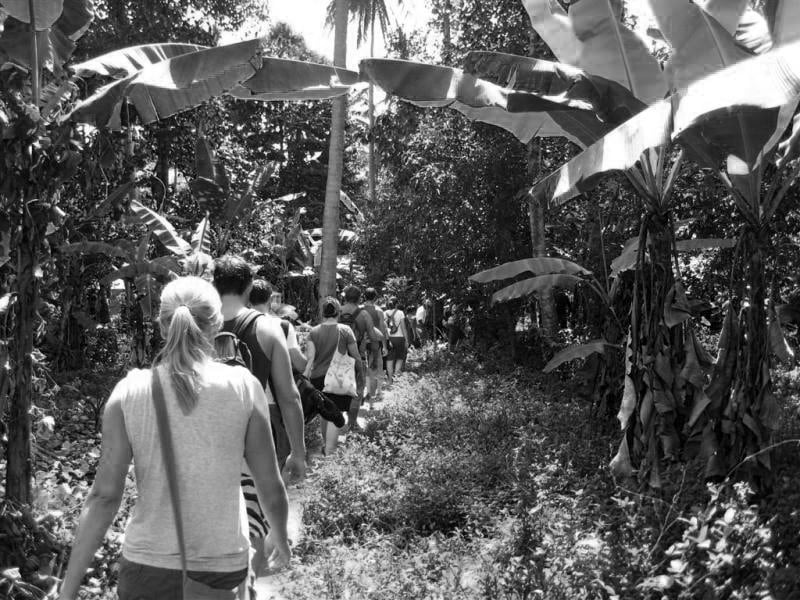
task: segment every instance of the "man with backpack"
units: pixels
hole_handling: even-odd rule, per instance
[[[301,479],[305,476],[305,449],[303,415],[299,394],[292,376],[292,367],[286,340],[278,319],[265,317],[262,313],[247,307],[253,280],[252,272],[248,263],[238,256],[226,255],[214,261],[213,282],[222,300],[222,314],[224,321],[221,331],[234,334],[251,358],[250,370],[268,393],[270,414],[273,428],[284,427],[289,440],[291,451],[282,467],[285,476]]]
[[[379,364],[378,369],[368,368],[366,378],[366,399],[376,402],[379,391],[379,383],[382,372],[382,357],[388,353],[388,332],[384,312],[380,307],[375,304],[378,294],[374,288],[370,287],[364,291],[364,304],[362,309],[369,314],[373,322],[373,326],[380,332],[381,354],[377,359]],[[372,357],[369,351],[367,357],[368,364],[372,364]]]
[[[354,285],[349,285],[344,290],[344,304],[341,308],[339,322],[350,326],[355,336],[365,369],[357,370],[357,375],[368,370],[378,373],[381,366],[381,355],[379,335],[371,316],[358,304],[361,297],[361,289]],[[348,414],[349,422],[355,427],[359,408],[364,396],[365,376],[359,375],[357,379],[358,402],[351,403],[351,409]]]

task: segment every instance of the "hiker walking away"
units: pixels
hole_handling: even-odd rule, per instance
[[[425,299],[420,303],[415,312],[415,324],[417,332],[417,336],[421,343],[424,343],[427,337],[426,335],[425,326],[428,320],[428,307],[429,301]]]
[[[383,359],[388,353],[388,330],[386,324],[384,311],[374,303],[378,299],[378,294],[375,288],[370,287],[365,290],[363,310],[369,314],[373,322],[373,326],[379,331],[380,347],[380,354],[377,358],[372,356],[369,347],[367,350],[367,364],[370,365],[367,369],[366,378],[366,399],[375,402],[378,398],[380,382],[383,371]],[[377,368],[374,367],[375,363],[377,363]]]
[[[274,308],[271,302],[273,291],[272,285],[264,279],[255,279],[253,283],[249,296],[249,302],[252,308],[263,314],[276,318],[279,322],[284,332],[286,340],[293,371],[302,373],[306,365],[306,358],[301,349],[298,341],[295,327],[289,320],[281,317],[274,312]]]
[[[235,335],[249,356],[248,367],[265,390],[271,422],[271,431],[279,466],[283,468],[283,475],[286,481],[303,478],[305,474],[305,461],[304,420],[299,394],[294,381],[285,337],[278,320],[247,307],[253,280],[251,267],[242,257],[227,255],[214,260],[213,282],[222,299],[223,332]],[[252,490],[254,482],[245,469],[241,474],[241,483],[247,506],[251,542],[255,550],[252,563],[257,574],[264,565],[265,549],[264,541],[267,537],[269,522]]]
[[[356,371],[357,379],[357,394],[358,400],[353,417],[348,426],[355,430],[358,426],[356,418],[364,395],[366,372],[368,368],[377,371],[381,368],[380,353],[380,342],[373,321],[368,312],[358,305],[361,295],[361,289],[354,285],[349,285],[344,290],[344,297],[345,303],[341,307],[339,322],[350,326],[354,334],[364,368]],[[367,354],[369,354],[369,362],[367,362]]]
[[[325,454],[329,456],[337,449],[339,435],[346,433],[354,424],[358,414],[359,400],[356,388],[359,372],[364,369],[355,335],[349,325],[340,323],[341,305],[334,297],[326,297],[321,306],[323,322],[312,328],[308,338],[306,350],[308,359],[305,374],[316,388],[324,393],[335,402],[339,410],[348,414],[348,423],[340,429],[333,423],[325,419],[321,420],[323,437],[325,441]],[[337,373],[330,373],[334,359],[340,360],[337,354],[352,357],[354,373],[340,373],[339,382],[331,381]],[[339,393],[333,390],[336,383],[347,386],[347,376],[352,376],[350,393]]]
[[[273,566],[287,565],[290,557],[287,535],[287,498],[269,433],[270,425],[264,389],[248,370],[212,361],[212,340],[222,321],[220,299],[212,284],[196,277],[182,277],[169,283],[162,292],[158,321],[165,343],[151,370],[133,369],[114,389],[104,409],[101,456],[94,483],[84,505],[59,599],[77,599],[80,583],[117,512],[122,498],[130,462],[134,460],[137,494],[132,516],[126,526],[119,568],[118,599],[182,598],[182,589],[200,588],[207,594],[215,593],[207,588],[233,591],[241,599],[247,573],[249,547],[247,532],[240,516],[244,510],[238,478],[243,457],[249,465],[260,501],[272,526],[269,537]]]
[[[411,347],[418,349],[422,347],[422,341],[419,335],[419,330],[416,322],[415,309],[413,305],[406,306],[404,321],[408,335],[409,350]]]
[[[249,264],[239,256],[227,255],[214,260],[213,282],[222,299],[223,331],[235,334],[245,345],[251,356],[252,362],[251,370],[267,393],[273,429],[283,426],[289,439],[292,452],[285,458],[284,475],[300,479],[305,475],[305,449],[302,410],[297,389],[294,383],[286,340],[277,319],[266,318],[259,312],[247,307],[253,278]]]
[[[409,341],[409,336],[405,319],[405,314],[399,309],[396,297],[390,297],[387,302],[387,306],[386,317],[389,336],[389,352],[387,356],[387,373],[389,384],[393,383],[394,376],[401,373],[407,356]]]

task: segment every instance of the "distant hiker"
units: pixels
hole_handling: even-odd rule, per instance
[[[419,330],[417,326],[414,306],[410,305],[406,307],[405,314],[405,322],[409,340],[409,347],[417,348],[417,349],[422,347],[422,341],[419,334]]]
[[[423,300],[416,309],[415,314],[415,324],[420,342],[424,343],[427,338],[425,327],[428,320],[428,305],[431,303],[427,300]]]
[[[338,428],[333,423],[323,420],[322,427],[326,455],[330,455],[336,450],[339,435],[352,428],[358,416],[359,404],[356,382],[360,373],[363,379],[364,364],[361,359],[356,338],[350,326],[339,322],[341,311],[341,304],[334,297],[326,297],[321,304],[323,322],[311,329],[306,348],[308,362],[304,373],[318,390],[322,391],[335,402],[341,411],[348,413],[348,421],[344,428]]]
[[[344,290],[344,297],[345,303],[341,307],[339,322],[350,326],[355,336],[364,367],[358,375],[357,384],[358,398],[359,402],[356,411],[357,411],[364,394],[366,374],[367,368],[376,371],[380,369],[380,341],[371,316],[358,304],[361,297],[361,290],[357,286],[349,285]],[[353,429],[357,429],[357,423],[354,418],[350,425]]]
[[[297,338],[296,329],[289,319],[282,317],[274,312],[274,307],[271,303],[273,289],[270,283],[262,279],[255,279],[249,297],[249,301],[252,308],[264,314],[274,317],[279,320],[284,331],[293,370],[302,373],[306,364],[306,359],[301,350]]]
[[[389,337],[389,352],[387,356],[387,373],[389,384],[393,383],[394,376],[401,373],[407,356],[409,341],[409,337],[405,315],[399,307],[396,297],[390,297],[387,302],[386,318]]]
[[[369,314],[373,322],[373,326],[377,329],[380,334],[380,354],[377,358],[372,356],[369,347],[367,350],[367,365],[371,365],[367,368],[366,383],[366,398],[375,401],[378,399],[380,379],[382,378],[383,368],[383,357],[388,354],[388,331],[386,323],[384,311],[374,303],[378,297],[378,293],[373,287],[365,289],[363,310]],[[373,366],[377,363],[377,368]]]
[[[222,594],[208,589],[233,591],[236,598],[242,598],[248,573],[249,535],[240,516],[243,510],[239,472],[244,459],[249,465],[258,495],[271,526],[269,537],[272,567],[287,565],[291,556],[287,538],[287,498],[272,444],[266,394],[257,379],[245,369],[214,362],[212,340],[222,322],[220,298],[211,284],[197,277],[182,277],[167,284],[162,291],[158,321],[165,343],[151,370],[134,369],[117,384],[104,408],[101,457],[93,485],[85,502],[59,599],[76,600],[82,580],[116,514],[122,499],[130,462],[134,459],[137,493],[131,520],[127,523],[119,566],[117,595],[120,600],[147,598],[180,598],[182,586],[201,586],[206,594]]]
[[[214,260],[213,283],[221,297],[223,322],[222,331],[234,334],[245,348],[252,364],[247,365],[265,390],[271,422],[271,429],[279,466],[283,467],[283,473],[287,481],[305,477],[305,460],[304,421],[300,396],[294,381],[286,340],[278,319],[267,317],[255,310],[247,307],[253,280],[251,267],[242,257],[227,255]],[[252,488],[253,482],[246,470],[242,474],[241,483],[246,494],[248,519],[250,523],[251,540],[256,551],[253,563],[257,570],[261,565],[262,539],[267,535],[268,525],[258,504],[258,499],[248,492]]]
[[[466,338],[465,321],[459,309],[458,305],[453,304],[445,307],[445,313],[444,326],[447,332],[448,348],[451,352],[457,349]]]

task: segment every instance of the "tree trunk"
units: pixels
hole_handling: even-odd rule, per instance
[[[370,206],[374,206],[376,198],[376,178],[375,155],[375,146],[374,129],[375,125],[374,106],[374,86],[370,82],[368,90],[368,106],[369,128],[368,151],[368,156],[369,200]],[[371,4],[370,43],[370,56],[374,58],[375,28],[375,4],[373,0]]]
[[[323,234],[319,293],[321,298],[336,293],[337,246],[339,231],[339,211],[344,148],[344,131],[347,107],[345,95],[333,100],[329,155],[325,202],[323,217]],[[335,31],[334,66],[346,67],[346,52],[348,5],[348,0],[336,0],[335,9]]]
[[[442,3],[442,24],[443,46],[443,62],[447,63],[452,53],[451,19],[450,21],[451,4],[451,0],[444,0]]]
[[[31,461],[31,426],[30,411],[32,399],[32,379],[33,361],[32,356],[36,314],[38,304],[39,282],[36,272],[38,267],[37,254],[39,235],[38,219],[24,206],[21,217],[22,223],[20,242],[17,252],[17,281],[18,297],[15,306],[15,378],[10,409],[6,488],[6,498],[26,503],[31,501],[32,466]]]
[[[545,225],[546,214],[543,202],[534,200],[530,195],[528,199],[529,221],[533,258],[547,256]],[[541,320],[540,325],[544,334],[548,338],[554,336],[557,330],[557,322],[553,294],[551,290],[547,290],[540,293],[537,298]],[[533,145],[538,142],[531,141],[529,145],[529,175],[533,170]]]

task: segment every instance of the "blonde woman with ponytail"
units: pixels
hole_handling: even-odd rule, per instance
[[[271,433],[265,393],[258,381],[247,369],[213,362],[212,339],[222,323],[220,298],[211,283],[196,277],[183,277],[169,283],[162,292],[159,323],[165,343],[154,364],[161,388],[174,450],[185,544],[188,578],[220,590],[245,589],[249,556],[248,529],[240,483],[240,470],[243,456],[255,481],[257,493],[271,527],[268,541],[273,569],[286,565],[290,556],[286,531],[287,497],[277,464]],[[102,434],[102,451],[96,478],[84,506],[59,598],[69,600],[77,598],[80,583],[119,508],[131,460],[134,464],[138,497],[126,529],[119,572],[118,597],[122,600],[181,598],[183,579],[181,558],[171,501],[170,485],[163,460],[153,396],[153,371],[134,369],[116,386],[105,407]]]

